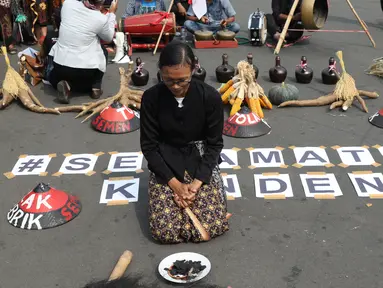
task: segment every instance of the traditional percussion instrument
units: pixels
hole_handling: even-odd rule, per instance
[[[130,35],[133,37],[141,37],[156,36],[160,35],[165,18],[169,18],[165,26],[164,34],[175,35],[176,33],[176,22],[174,13],[170,13],[159,11],[155,11],[154,13],[150,13],[139,15],[132,16],[120,19],[119,26],[119,31]]]
[[[216,34],[218,40],[232,40],[235,38],[236,34],[236,33],[233,32],[225,28],[225,29],[218,31]]]
[[[118,26],[119,32],[124,32],[127,36],[128,44],[129,48],[128,55],[131,56],[132,54],[132,49],[155,49],[156,45],[156,41],[160,37],[164,22],[165,24],[163,35],[164,40],[160,42],[157,48],[164,48],[168,44],[172,37],[174,37],[176,33],[176,21],[174,13],[169,13],[161,11],[154,11],[156,12],[139,15],[132,16],[120,19]],[[153,38],[154,42],[149,40],[150,43],[133,43],[134,38]]]
[[[212,40],[213,38],[213,32],[208,30],[196,30],[194,34],[195,38],[197,41]]]
[[[328,0],[303,0],[301,6],[301,17],[304,28],[310,30],[317,30],[323,28],[328,16],[329,8]]]
[[[249,35],[249,40],[252,45],[258,46],[262,46],[265,44],[267,37],[267,20],[265,14],[258,9],[257,12],[253,12],[249,17],[248,25]]]

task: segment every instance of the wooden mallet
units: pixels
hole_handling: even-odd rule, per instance
[[[209,234],[204,228],[198,219],[195,215],[190,209],[188,206],[187,208],[185,208],[186,213],[187,213],[191,220],[192,220],[193,224],[200,233],[202,238],[204,241],[208,241],[211,239]]]
[[[131,261],[133,256],[132,252],[128,250],[127,250],[123,252],[123,253],[120,257],[111,274],[108,280],[109,281],[115,280],[121,278],[125,272]]]
[[[164,32],[165,27],[168,21],[168,20],[169,15],[168,16],[168,17],[166,17],[163,24],[162,29],[158,38],[157,41],[155,48],[153,52],[153,55],[155,55],[157,50],[163,34]],[[174,2],[174,0],[171,0],[170,5],[169,5],[167,13],[169,14],[170,13],[172,7]]]
[[[282,32],[280,35],[280,37],[276,47],[274,51],[274,54],[279,54],[281,48],[285,38],[288,28],[293,17],[296,9],[299,2],[299,0],[294,0],[294,2],[291,8],[288,16],[286,21]]]
[[[350,0],[346,0],[347,3],[354,15],[364,30],[366,34],[371,42],[374,48],[376,47],[375,41],[374,40],[369,32],[368,28],[366,24],[359,16],[355,10]]]

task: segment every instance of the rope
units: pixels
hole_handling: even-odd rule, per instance
[[[300,63],[301,64],[296,65],[297,68],[301,68],[302,69],[307,68],[307,63],[301,60]]]
[[[247,37],[237,36],[235,38],[237,41],[239,46],[240,45],[245,45],[250,43],[250,41]]]
[[[328,69],[329,67],[329,71],[332,71],[337,72],[336,65],[336,61],[334,61],[334,64],[330,65],[329,65]]]
[[[346,33],[367,33],[363,30],[313,30],[297,29],[288,29],[288,31],[295,31],[312,32],[329,32]]]
[[[141,72],[145,63],[144,62],[142,63],[138,66],[137,67],[135,72],[137,73]]]

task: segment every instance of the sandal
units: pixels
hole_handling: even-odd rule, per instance
[[[8,53],[12,55],[16,54],[18,52],[16,48],[12,45],[12,46],[7,48],[7,53]]]

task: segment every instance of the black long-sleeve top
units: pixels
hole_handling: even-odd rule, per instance
[[[178,103],[169,89],[162,82],[144,92],[142,99],[140,114],[140,133],[141,149],[148,163],[148,167],[156,176],[157,181],[162,184],[167,184],[174,176],[183,183],[185,170],[192,177],[208,184],[214,167],[221,162],[220,154],[223,148],[222,130],[224,121],[222,100],[217,90],[201,81],[193,79],[183,101],[183,107],[179,108]],[[206,142],[204,155],[201,157],[194,143],[201,140]]]
[[[279,15],[282,14],[288,15],[293,4],[294,0],[272,0],[272,9],[274,18],[279,24],[283,22],[284,24],[284,20],[280,19],[279,20]],[[301,12],[301,2],[303,1],[299,1],[298,5],[294,13],[294,15]]]

